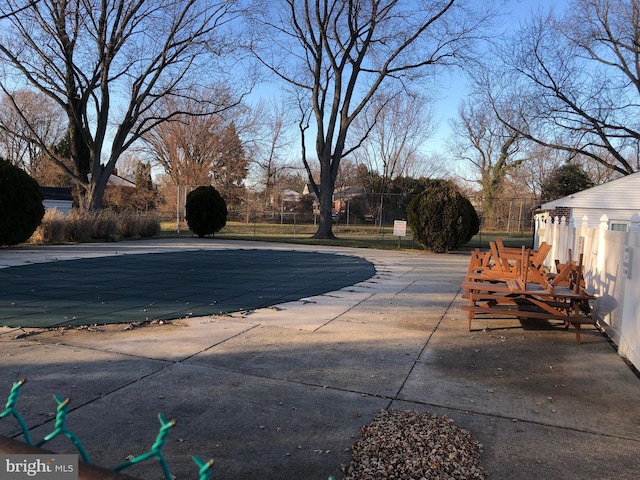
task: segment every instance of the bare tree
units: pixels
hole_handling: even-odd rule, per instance
[[[283,0],[276,5],[270,1],[259,18],[269,31],[262,35],[268,42],[252,45],[262,63],[291,87],[297,90],[303,116],[300,122],[303,159],[312,186],[320,202],[320,220],[314,238],[332,238],[332,198],[341,160],[359,147],[363,139],[349,134],[352,125],[382,87],[395,93],[426,75],[435,75],[439,67],[465,63],[469,45],[487,17],[464,9],[464,1],[338,0]],[[313,119],[315,150],[320,168],[319,182],[314,179],[306,152],[305,135],[309,129],[308,119]]]
[[[159,99],[170,97],[187,97],[206,68],[211,68],[232,40],[225,27],[236,15],[234,1],[214,0],[209,1],[177,0],[172,2],[141,0],[1,0],[0,16],[6,16],[0,36],[0,61],[4,66],[0,88],[18,106],[13,93],[16,86],[41,92],[57,103],[65,111],[73,169],[69,168],[40,136],[35,128],[31,128],[31,140],[74,180],[79,190],[80,209],[92,210],[101,208],[105,186],[121,154],[143,135],[176,115],[189,112],[170,112],[163,116],[157,116],[155,106]],[[213,112],[221,108],[211,101],[208,111]]]
[[[357,137],[363,138],[362,147],[353,153],[357,163],[364,163],[370,172],[376,171],[380,174],[379,191],[374,193],[379,194],[380,204],[378,215],[380,228],[383,224],[383,204],[389,181],[398,176],[404,176],[419,158],[419,148],[423,145],[434,129],[432,112],[421,96],[413,92],[407,92],[403,95],[388,96],[381,91],[354,122],[353,129]]]
[[[458,110],[458,119],[451,122],[452,130],[452,151],[456,158],[470,164],[477,174],[476,181],[481,188],[483,197],[482,210],[485,226],[489,228],[495,228],[493,221],[497,217],[496,208],[505,178],[519,167],[525,159],[520,153],[521,139],[518,133],[510,129],[500,122],[490,107],[484,103],[471,103],[467,101],[461,104]]]
[[[210,185],[212,181],[212,170],[219,152],[221,139],[226,123],[220,115],[209,114],[209,108],[206,102],[199,99],[189,98],[165,98],[157,103],[157,117],[167,117],[173,112],[191,112],[188,114],[174,115],[171,121],[165,122],[143,135],[142,139],[145,145],[146,154],[151,157],[154,163],[162,168],[173,184],[178,185]]]
[[[224,87],[207,89],[199,94],[192,93],[194,98],[166,98],[158,103],[158,116],[165,116],[172,112],[178,111],[189,112],[188,114],[177,115],[145,134],[142,138],[147,156],[151,158],[153,163],[161,167],[169,180],[174,186],[185,185],[189,186],[214,185],[229,204],[237,204],[240,191],[248,172],[248,159],[234,120],[228,120],[244,107],[232,105],[234,96]],[[214,96],[219,105],[230,103],[229,109],[224,111],[225,116],[209,113],[207,99]]]
[[[275,191],[279,189],[278,183],[285,173],[295,169],[290,165],[290,161],[287,157],[292,144],[291,123],[285,102],[261,102],[255,109],[254,119],[249,130],[250,141],[247,146],[248,154],[251,158],[253,165],[253,172],[254,188],[262,193],[263,205],[272,205],[276,196]]]
[[[0,101],[0,155],[14,164],[21,167],[31,175],[35,177],[35,173],[46,159],[38,144],[32,140],[32,131],[37,132],[37,136],[47,145],[52,147],[63,140],[65,133],[65,126],[64,113],[57,104],[47,97],[37,92],[29,90],[20,90],[13,93],[13,98],[3,95]]]
[[[580,155],[624,175],[640,170],[640,109],[638,100],[640,92],[640,1],[594,0],[574,0],[563,18],[541,13],[509,39],[501,54],[502,63],[488,87],[501,120],[519,134],[542,145],[567,152],[573,156]]]
[[[26,4],[20,5],[15,7],[15,10],[11,8],[6,8],[8,9],[4,10],[2,14],[0,14],[0,20],[3,20],[8,18],[19,13],[23,10],[28,9],[31,5],[31,4],[39,2],[41,0],[32,0],[29,2],[24,3]]]
[[[434,130],[433,112],[422,97],[413,91],[390,97],[386,95],[377,96],[354,122],[353,130],[357,137],[364,139],[361,148],[354,153],[356,162],[365,163],[370,171],[377,171],[385,179],[406,175],[408,170],[412,169],[418,157],[419,150],[425,143]]]
[[[435,178],[433,177],[447,178],[452,176],[448,159],[446,159],[444,155],[438,152],[429,152],[425,153],[420,150],[414,154],[415,159],[411,160],[406,167],[404,173],[407,177],[416,178]]]
[[[570,155],[562,151],[540,145],[534,142],[529,142],[523,145],[521,155],[527,159],[518,168],[510,172],[510,176],[521,195],[533,195],[541,199],[542,185],[554,169],[565,163]]]

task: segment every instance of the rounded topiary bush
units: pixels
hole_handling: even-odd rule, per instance
[[[427,249],[439,253],[454,249],[468,242],[479,230],[479,217],[468,199],[462,195],[454,184],[447,180],[429,180],[424,191],[414,197],[407,207],[407,218],[415,239]]]
[[[186,198],[186,217],[187,223],[191,231],[200,237],[208,235],[213,235],[226,225],[228,212],[225,200],[213,186],[201,186],[189,193]]]
[[[5,160],[0,159],[0,245],[15,245],[27,241],[35,231],[44,216],[43,195],[37,182],[24,171]]]

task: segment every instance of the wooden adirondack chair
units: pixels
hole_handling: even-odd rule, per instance
[[[578,263],[571,261],[571,251],[568,263],[560,265],[558,273],[553,275],[546,272],[543,263],[552,247],[544,242],[538,250],[506,248],[501,241],[491,242],[489,252],[481,252],[477,250],[473,253],[465,280],[461,287],[466,291],[463,296],[469,303],[461,308],[468,312],[468,326],[471,330],[471,323],[477,313],[545,320],[563,320],[566,329],[570,325],[575,326],[577,343],[580,343],[580,325],[586,323],[595,323],[590,316],[591,310],[588,301],[594,297],[585,293],[582,275],[582,255]]]

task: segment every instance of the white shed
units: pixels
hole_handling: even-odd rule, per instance
[[[585,221],[589,228],[598,228],[603,214],[608,218],[609,230],[628,231],[631,223],[636,222],[640,215],[640,172],[638,172],[573,194],[541,205],[540,211],[536,216],[538,220],[564,216],[567,222],[581,227]]]
[[[44,187],[40,187],[43,195],[43,205],[46,211],[47,210],[55,208],[64,215],[66,215],[71,211],[73,204],[73,199],[70,188]]]

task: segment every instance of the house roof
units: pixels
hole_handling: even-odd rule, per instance
[[[347,199],[362,195],[366,192],[362,189],[356,187],[350,186],[348,187],[344,187],[335,191],[334,193],[334,197],[336,200],[343,199]]]
[[[135,182],[132,181],[126,178],[120,176],[114,173],[112,173],[109,178],[107,182],[107,185],[112,186],[120,186],[135,187]]]
[[[107,186],[115,186],[120,187],[124,186],[129,187],[135,187],[135,182],[128,179],[124,177],[122,177],[115,173],[112,173],[109,177],[107,181]],[[87,178],[91,179],[91,173],[89,173]]]
[[[541,205],[541,210],[552,210],[559,207],[576,208],[621,209],[640,209],[640,171],[611,181]]]
[[[315,195],[315,193],[311,184],[310,183],[306,183],[304,188],[303,191],[303,195]],[[320,186],[318,183],[318,187],[320,190]]]
[[[301,198],[301,194],[291,189],[284,189],[282,192],[282,196],[283,200],[288,201],[293,201],[291,202],[299,201]]]
[[[365,192],[364,190],[353,186],[339,188],[334,190],[333,196],[334,200],[343,200],[355,197],[364,194]],[[312,188],[311,184],[307,183],[304,188],[303,195],[311,195],[315,197],[315,193]],[[320,189],[320,184],[318,184],[318,188]]]

